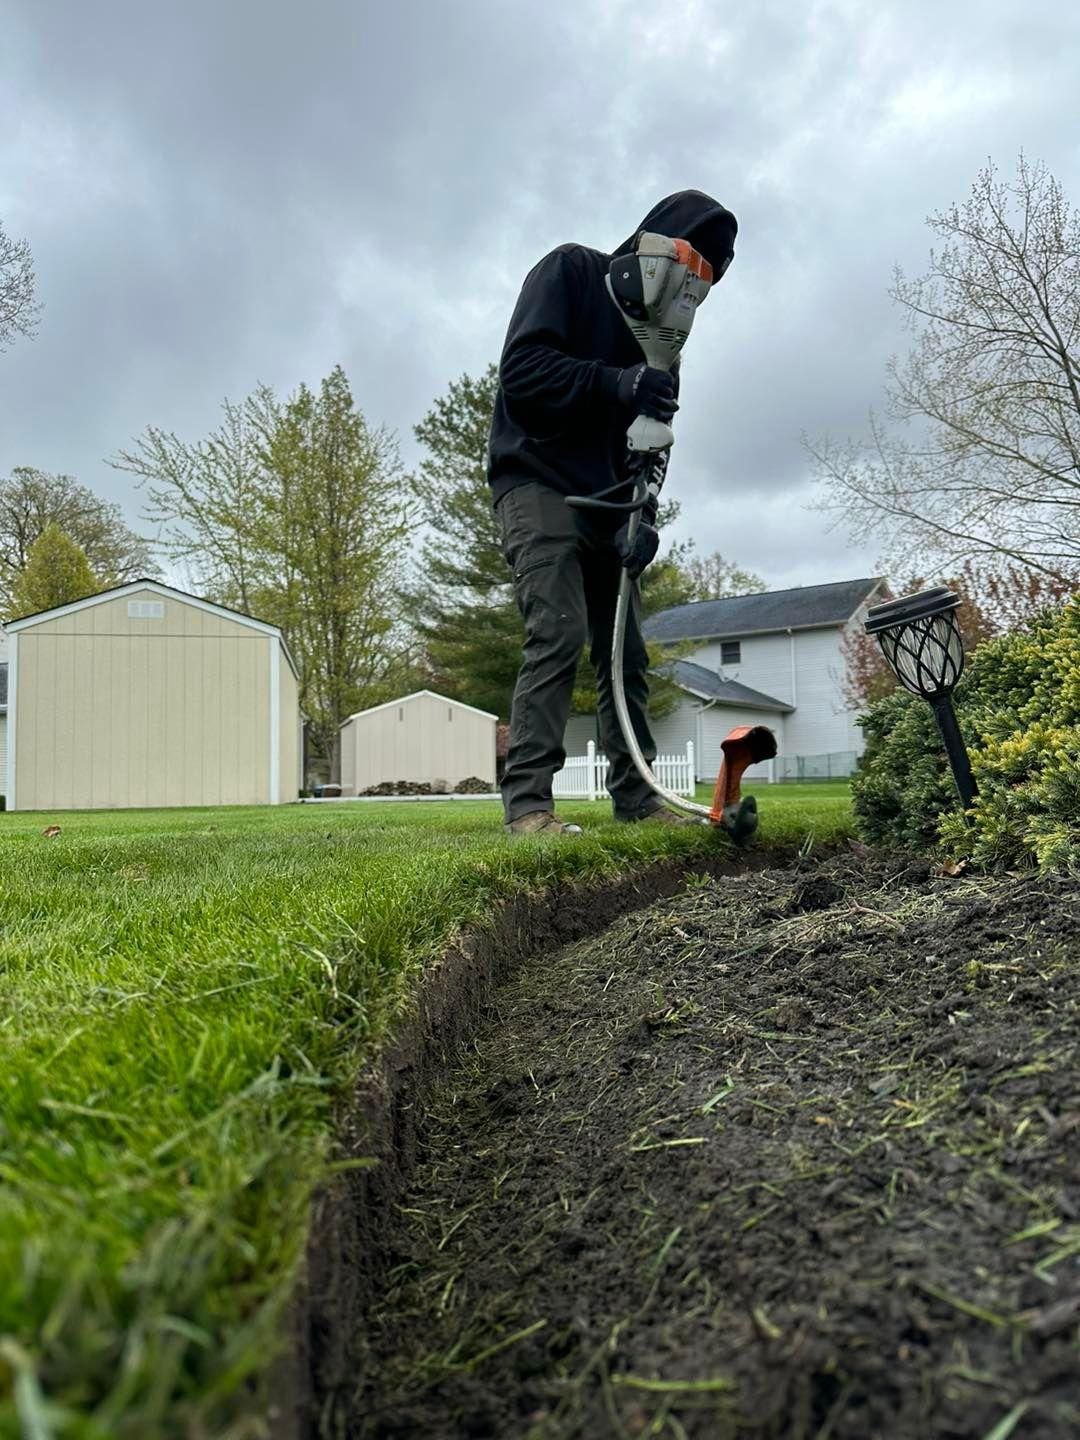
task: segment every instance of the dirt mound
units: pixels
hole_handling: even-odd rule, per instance
[[[699,1437],[710,1440],[962,1440],[1063,1440],[1080,1432],[1080,883],[1060,878],[947,879],[918,864],[861,860],[707,881],[537,965],[498,992],[496,1011],[421,1123],[425,1152],[392,1242],[392,1283],[368,1321],[351,1434],[360,1437]]]
[[[494,788],[492,783],[475,776],[471,776],[457,783],[454,788],[454,793],[461,794],[491,794]]]
[[[427,782],[398,780],[396,781],[385,781],[363,789],[360,793],[366,796],[398,796],[425,795],[444,793],[446,787],[438,788]]]

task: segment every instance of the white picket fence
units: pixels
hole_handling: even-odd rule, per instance
[[[594,742],[589,741],[585,756],[567,757],[563,769],[554,775],[553,794],[555,798],[568,799],[572,798],[595,800],[606,795],[605,783],[609,763],[607,757],[597,752]],[[654,775],[663,787],[679,795],[693,797],[695,792],[695,766],[693,741],[688,741],[684,755],[658,755],[653,766]]]

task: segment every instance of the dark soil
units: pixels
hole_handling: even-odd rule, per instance
[[[389,1286],[403,1194],[414,1173],[427,1113],[425,1098],[441,1093],[464,1044],[471,1044],[501,982],[536,957],[547,957],[658,900],[682,892],[689,874],[720,876],[794,863],[796,856],[761,850],[739,854],[723,843],[713,853],[660,859],[613,877],[566,880],[537,892],[522,891],[494,911],[489,925],[469,929],[429,967],[408,1013],[395,1025],[393,1038],[341,1107],[337,1125],[341,1168],[321,1185],[312,1213],[305,1256],[284,1321],[285,1345],[271,1371],[263,1411],[275,1440],[339,1440],[348,1433],[367,1319]]]
[[[421,1119],[419,1162],[387,1232],[386,1278],[368,1309],[348,1434],[370,1440],[410,1437],[695,1437],[776,1440],[1072,1440],[1080,1429],[1080,882],[1061,878],[939,878],[925,864],[852,858],[797,870],[721,877],[617,922],[600,937],[548,953],[496,992],[496,1006]]]
[[[362,795],[374,797],[455,794],[491,794],[493,789],[492,784],[472,775],[453,786],[405,780],[387,781],[368,787],[360,792]]]

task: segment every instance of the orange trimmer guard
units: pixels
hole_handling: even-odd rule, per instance
[[[723,759],[717,780],[709,817],[711,823],[722,826],[739,839],[746,838],[756,827],[756,806],[751,806],[752,796],[743,803],[739,792],[743,774],[749,765],[773,758],[777,753],[777,743],[774,733],[765,726],[745,726],[733,729],[722,742]],[[749,812],[750,808],[754,811],[752,821]]]

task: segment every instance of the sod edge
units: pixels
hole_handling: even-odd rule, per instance
[[[664,855],[678,855],[691,873],[716,843],[708,834],[598,825],[583,805],[586,835],[572,846],[504,843],[495,814],[357,807],[348,816],[317,809],[7,815],[0,824],[0,949],[11,1021],[0,1030],[0,1062],[7,1080],[2,1140],[0,1329],[15,1348],[0,1370],[0,1433],[33,1427],[37,1406],[55,1406],[73,1435],[126,1437],[180,1434],[237,1423],[264,1371],[301,1256],[313,1190],[340,1156],[333,1148],[336,1105],[409,1007],[419,979],[457,933],[490,925],[499,903],[594,877],[600,888]],[[46,840],[41,832],[55,820],[61,833]]]

